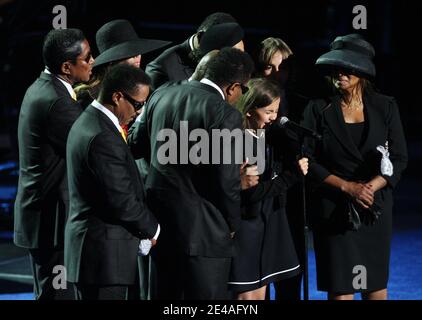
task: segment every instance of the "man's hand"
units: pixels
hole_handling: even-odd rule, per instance
[[[248,189],[255,186],[259,183],[259,176],[255,176],[243,175],[245,176],[241,177],[241,189],[244,190]]]
[[[246,159],[242,164],[240,168],[240,175],[243,176],[246,172],[246,167],[248,163],[248,158],[246,158]]]
[[[253,187],[257,185],[259,181],[258,171],[256,165],[247,167],[248,162],[247,158],[246,161],[242,164],[240,169],[241,183],[241,189],[244,190]]]
[[[302,173],[302,174],[306,176],[308,172],[308,168],[309,166],[308,162],[308,158],[300,158],[302,159],[298,160],[298,165]]]

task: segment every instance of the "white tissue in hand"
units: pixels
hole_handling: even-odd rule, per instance
[[[392,176],[393,174],[393,165],[389,158],[388,146],[384,147],[380,145],[375,148],[382,154],[381,165],[381,173],[384,175],[388,176]]]
[[[140,242],[139,246],[138,255],[147,256],[152,246],[152,244],[151,240],[147,239],[142,239]]]

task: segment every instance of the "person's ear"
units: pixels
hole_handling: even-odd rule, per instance
[[[112,100],[117,107],[119,105],[119,101],[123,98],[123,94],[120,92],[114,92],[112,95]]]
[[[251,117],[251,116],[250,112],[247,112],[246,115],[247,117]]]
[[[202,35],[203,37],[204,31],[200,31],[196,33],[193,39],[193,45],[194,49],[198,49],[200,45],[200,42]]]
[[[61,69],[61,73],[64,74],[69,75],[71,74],[71,70],[70,65],[71,67],[71,62],[67,61],[63,63],[62,64]]]
[[[229,85],[226,89],[226,92],[227,96],[232,96],[234,93],[234,89],[235,91],[236,84],[232,83],[234,84]]]

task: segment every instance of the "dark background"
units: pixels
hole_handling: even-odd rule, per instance
[[[340,1],[329,0],[257,1],[204,1],[164,1],[160,0],[138,1],[123,0],[104,2],[82,0],[70,1],[38,1],[0,0],[0,176],[11,183],[16,180],[18,154],[16,146],[17,120],[21,101],[26,90],[44,68],[41,55],[43,37],[51,29],[54,16],[51,9],[58,4],[67,7],[67,28],[81,28],[90,42],[95,57],[97,53],[95,42],[95,32],[105,23],[116,18],[125,18],[132,22],[140,37],[169,40],[176,44],[189,37],[208,14],[218,11],[228,12],[234,16],[245,30],[246,51],[253,52],[260,41],[269,36],[279,37],[288,43],[294,52],[293,61],[296,68],[296,87],[301,94],[310,98],[321,95],[324,89],[323,80],[313,65],[317,57],[328,50],[330,42],[337,36],[355,32],[363,34],[375,47],[377,72],[376,85],[382,93],[397,97],[407,139],[409,144],[410,162],[406,175],[420,176],[416,160],[422,158],[420,138],[420,128],[422,124],[422,114],[420,104],[419,75],[416,71],[419,63],[420,13],[415,1],[406,0]],[[368,30],[353,30],[352,23],[354,16],[351,9],[358,4],[367,7]],[[142,56],[142,68],[159,53],[159,52]],[[0,210],[9,210],[4,200],[0,198]]]

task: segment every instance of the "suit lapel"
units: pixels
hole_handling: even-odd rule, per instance
[[[330,129],[332,133],[337,139],[342,146],[352,155],[359,160],[363,160],[362,156],[356,145],[354,143],[347,129],[341,109],[341,105],[340,96],[336,96],[331,99],[331,107],[327,108],[325,112],[325,117],[327,124]]]
[[[56,88],[60,90],[60,92],[58,92],[62,95],[71,97],[67,89],[61,81],[55,76],[51,74],[48,74],[42,71],[39,78],[44,80],[47,81],[52,82],[55,87]]]
[[[43,80],[48,81],[52,83],[56,91],[60,96],[65,97],[69,97],[72,102],[80,107],[82,106],[72,97],[65,85],[60,81],[58,77],[52,74],[48,74],[42,71],[39,78]]]
[[[111,131],[116,135],[117,139],[127,147],[127,144],[123,140],[120,133],[112,121],[102,112],[91,105],[89,105],[85,112],[90,112],[96,117],[98,117],[101,122],[103,122],[107,129]],[[137,179],[137,183],[135,183],[135,187],[137,192],[142,192],[144,195],[144,188],[143,190],[142,180],[134,158],[128,148],[127,148],[126,151],[129,156],[130,161],[133,175],[133,179]]]
[[[385,128],[385,124],[383,122],[383,116],[378,114],[375,107],[377,104],[373,100],[372,96],[368,94],[364,94],[363,99],[365,110],[365,119],[368,130],[366,137],[361,149],[362,151],[366,150],[371,147],[370,145],[374,138],[378,136],[380,128]]]
[[[96,116],[99,117],[100,121],[101,121],[106,125],[107,129],[113,132],[118,138],[124,142],[122,138],[120,133],[112,121],[102,112],[91,105],[87,108],[87,112],[91,112],[92,113]]]

